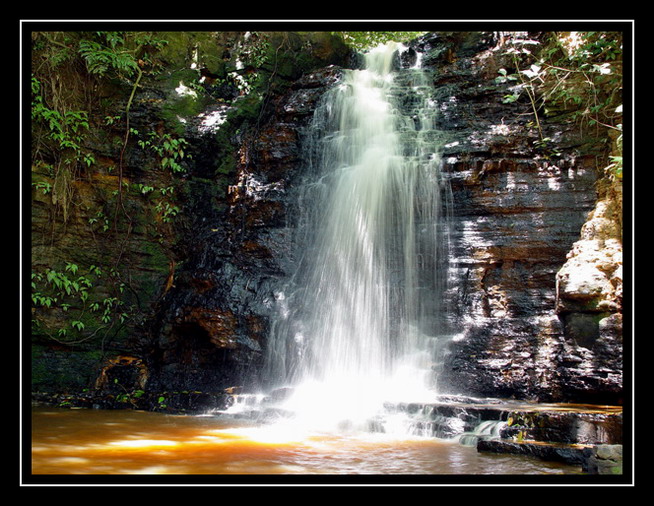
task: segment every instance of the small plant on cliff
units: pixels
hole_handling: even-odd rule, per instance
[[[162,169],[170,170],[174,173],[182,173],[186,171],[181,164],[186,159],[192,158],[186,151],[189,142],[180,137],[175,137],[168,133],[160,134],[153,132],[149,132],[145,138],[138,141],[138,145],[143,149],[152,151],[159,159],[160,163]],[[132,130],[137,134],[139,132]]]
[[[610,163],[605,169],[610,176],[620,180],[622,179],[623,171],[623,164],[622,147],[623,137],[621,133],[615,142],[617,154],[609,157]]]
[[[114,384],[119,387],[124,391],[115,396],[116,401],[120,403],[127,403],[131,404],[134,408],[138,408],[138,399],[142,397],[146,393],[141,389],[129,390],[123,385],[119,382],[118,378],[114,378]]]
[[[58,110],[51,108],[47,106],[41,93],[42,84],[36,77],[32,76],[31,86],[32,96],[32,120],[43,123],[47,128],[44,134],[47,139],[53,141],[56,148],[63,152],[71,151],[76,159],[82,158],[82,143],[84,134],[89,128],[88,114],[86,111]]]
[[[173,175],[180,175],[186,172],[184,165],[186,161],[192,158],[187,149],[189,145],[188,141],[181,137],[177,137],[167,133],[160,134],[156,132],[150,132],[137,141],[138,146],[154,155],[156,160],[155,167],[165,172],[169,171]],[[170,182],[167,186],[155,187],[141,184],[136,187],[141,195],[155,195],[159,197],[155,204],[158,217],[163,223],[168,223],[181,212],[179,206],[172,200],[175,188],[174,180]],[[139,135],[138,131],[131,129],[135,136]]]
[[[34,127],[32,158],[34,164],[39,164],[48,171],[48,176],[52,178],[54,183],[34,182],[41,185],[48,184],[49,192],[52,196],[53,204],[60,205],[63,212],[64,221],[67,220],[69,206],[72,200],[72,190],[70,184],[77,176],[78,169],[82,166],[88,167],[94,163],[94,156],[83,147],[89,128],[88,112],[81,110],[70,110],[56,105],[52,106],[47,104],[42,91],[43,86],[40,80],[32,76],[31,85],[32,97],[31,116]]]
[[[98,266],[92,265],[82,271],[76,263],[66,262],[63,269],[46,268],[38,271],[33,271],[31,276],[33,324],[42,332],[55,340],[69,344],[83,342],[99,334],[102,330],[107,331],[115,325],[124,323],[129,315],[120,296],[126,287],[117,277],[117,273],[111,271],[107,277]],[[112,295],[107,293],[108,287],[113,287],[116,293]]]
[[[117,38],[111,38],[110,46],[105,46],[98,42],[91,40],[81,40],[79,44],[79,52],[86,62],[89,72],[93,74],[105,74],[112,71],[129,76],[135,75],[138,71],[138,65],[133,55],[126,51],[116,49],[117,42]]]

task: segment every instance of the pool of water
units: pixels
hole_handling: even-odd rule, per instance
[[[280,476],[391,476],[532,475],[581,475],[580,467],[527,457],[478,453],[476,448],[463,446],[456,441],[407,436],[403,437],[372,433],[302,433],[288,427],[271,425],[256,426],[251,423],[218,416],[169,415],[151,412],[45,408],[32,409],[31,460],[31,475],[131,475]]]

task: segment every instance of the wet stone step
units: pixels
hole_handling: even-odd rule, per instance
[[[554,443],[595,445],[600,444],[621,444],[623,421],[621,406],[603,406],[560,404],[543,404],[491,399],[481,401],[473,399],[459,398],[445,398],[436,403],[403,403],[387,404],[386,409],[389,413],[402,412],[411,416],[424,435],[428,433],[436,437],[451,437],[464,433],[473,432],[480,424],[490,421],[506,422],[501,428],[499,435],[502,439],[515,440],[541,441]]]
[[[549,461],[554,461],[577,465],[583,465],[586,460],[584,450],[590,447],[585,445],[554,443],[531,441],[527,442],[523,441],[511,441],[499,439],[479,439],[477,443],[477,451],[501,454],[523,455],[534,457]]]
[[[502,433],[502,437],[507,438],[512,437],[538,441],[544,441],[571,444],[621,444],[623,423],[622,411],[615,410],[607,412],[569,411],[537,411],[517,410],[511,412],[507,420],[507,426]]]

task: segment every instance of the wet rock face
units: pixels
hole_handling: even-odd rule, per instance
[[[413,65],[417,51],[423,53],[422,64],[432,72],[438,110],[437,127],[442,134],[442,172],[450,191],[444,197],[449,224],[447,288],[443,295],[445,336],[438,368],[440,393],[547,400],[618,402],[622,390],[621,333],[621,272],[618,266],[622,241],[607,233],[598,238],[597,230],[615,230],[615,206],[598,207],[596,146],[584,142],[575,126],[560,123],[556,118],[541,118],[544,132],[558,153],[540,148],[529,102],[502,103],[509,85],[496,83],[498,69],[508,65],[493,34],[474,33],[438,34],[423,38],[405,56],[404,66]],[[304,130],[322,93],[340,77],[338,66],[305,74],[282,93],[272,97],[260,121],[241,136],[237,164],[225,196],[225,212],[215,224],[198,231],[195,255],[177,276],[173,293],[163,307],[152,350],[154,383],[200,384],[207,389],[258,382],[277,291],[292,272],[296,257],[291,242],[297,218],[292,195],[302,169],[301,148]],[[578,277],[583,268],[590,276]]]
[[[276,291],[293,270],[293,254],[290,237],[296,216],[289,196],[301,165],[300,152],[303,130],[310,119],[317,102],[327,87],[337,81],[340,70],[331,66],[322,70],[305,74],[281,94],[273,97],[256,126],[243,133],[231,182],[225,189],[223,213],[214,224],[199,222],[193,256],[176,276],[175,285],[159,310],[160,317],[152,333],[155,339],[146,346],[154,366],[149,388],[214,391],[237,385],[255,388],[259,380]]]
[[[621,263],[620,208],[612,199],[598,203],[596,155],[600,147],[586,142],[572,126],[547,117],[541,118],[544,135],[554,140],[549,150],[540,149],[529,102],[502,103],[507,87],[495,81],[500,67],[512,68],[491,34],[461,34],[427,36],[418,46],[425,52],[422,62],[433,69],[441,130],[444,134],[442,171],[451,188],[450,203],[448,288],[445,294],[445,312],[451,341],[445,348],[438,382],[443,392],[549,400],[619,402],[622,387],[621,336]]]

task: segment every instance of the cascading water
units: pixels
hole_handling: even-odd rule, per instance
[[[437,330],[438,292],[439,226],[441,185],[438,172],[439,163],[433,129],[434,108],[429,101],[429,86],[419,68],[405,69],[401,75],[392,71],[402,46],[391,43],[368,52],[364,70],[346,71],[340,84],[327,92],[316,112],[308,137],[306,177],[298,193],[300,216],[297,243],[303,254],[291,283],[278,297],[280,314],[271,337],[268,360],[270,377],[280,385],[292,385],[292,394],[283,407],[295,413],[295,419],[319,428],[368,423],[385,401],[434,394],[430,384],[431,345]]]

